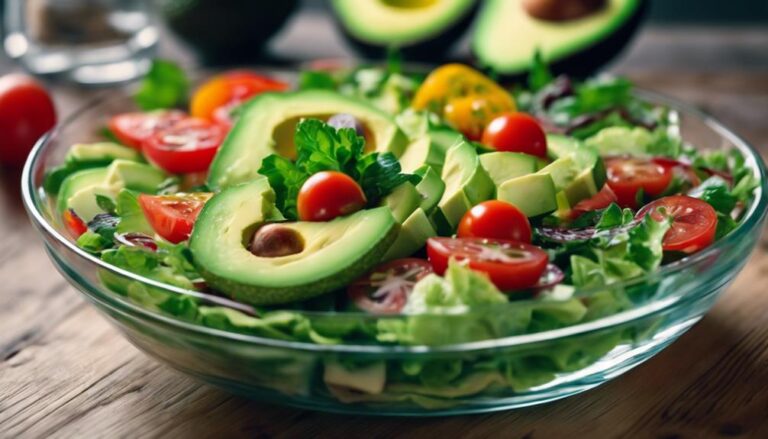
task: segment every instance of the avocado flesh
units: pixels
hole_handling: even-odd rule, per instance
[[[295,254],[279,257],[260,257],[251,253],[245,246],[249,232],[262,223],[281,218],[274,206],[274,193],[265,178],[223,190],[208,201],[197,219],[188,245],[202,275],[210,285],[238,300],[256,305],[282,304],[309,299],[343,286],[369,270],[378,262],[397,236],[398,225],[387,206],[366,210],[327,222],[294,222],[282,224],[300,235],[304,242],[304,250]]]
[[[121,159],[140,162],[143,161],[141,154],[136,150],[111,142],[97,142],[99,143],[81,144],[75,144],[69,150],[65,158],[65,163],[75,165],[95,163],[99,163],[106,166],[114,160]]]
[[[497,186],[510,179],[536,172],[539,164],[539,159],[534,156],[522,153],[508,152],[493,152],[480,155],[480,160],[482,165]]]
[[[439,172],[442,168],[445,158],[445,151],[442,147],[431,140],[427,135],[410,143],[400,158],[401,169],[405,173],[412,173],[421,166],[426,165],[430,166]]]
[[[420,194],[412,183],[408,182],[404,182],[393,190],[390,194],[383,199],[381,205],[388,207],[391,211],[393,216],[397,222],[402,224],[415,210],[419,208],[422,198]]]
[[[396,239],[381,260],[386,261],[410,256],[424,246],[428,238],[437,236],[437,232],[423,209],[418,208],[404,221]]]
[[[422,199],[419,207],[424,210],[427,214],[431,213],[438,204],[444,193],[445,189],[445,184],[439,174],[430,166],[424,165],[413,172],[421,177],[421,181],[415,186]]]
[[[210,188],[217,190],[262,177],[258,173],[262,159],[275,152],[290,157],[296,154],[284,145],[288,142],[292,142],[292,138],[280,133],[285,132],[292,133],[295,126],[285,122],[297,122],[302,118],[320,115],[331,115],[341,113],[350,114],[359,119],[371,134],[368,145],[381,152],[391,152],[399,157],[402,153],[407,143],[406,137],[387,113],[359,99],[324,90],[309,90],[287,93],[265,93],[258,96],[245,105],[240,116],[216,155],[209,171],[208,184]]]
[[[549,213],[554,211],[558,208],[557,199],[558,194],[552,176],[548,173],[535,173],[511,179],[505,182],[497,187],[497,199],[513,204],[527,216],[532,217]]]
[[[547,136],[548,142],[548,154],[556,160],[539,172],[553,171],[553,178],[558,189],[564,191],[569,204],[573,206],[580,201],[594,196],[605,185],[606,175],[604,163],[597,149],[578,140],[564,136],[551,134]]]
[[[552,65],[554,71],[579,75],[587,74],[617,54],[633,33],[639,23],[645,0],[607,0],[604,9],[579,19],[560,22],[553,22],[537,19],[529,15],[522,6],[523,0],[486,0],[478,19],[472,43],[473,51],[482,64],[503,75],[520,75],[529,69],[535,50],[540,50],[544,61]]]
[[[480,159],[474,147],[467,142],[462,141],[451,148],[448,152],[442,174],[442,178],[446,186],[443,196],[438,205],[449,225],[455,229],[465,213],[475,205],[492,197],[494,189],[494,184],[490,177],[481,164]]]
[[[395,47],[409,57],[428,59],[438,58],[450,48],[468,28],[477,10],[479,1],[473,0],[393,1],[389,0],[332,0],[331,4],[338,22],[348,40],[363,53],[370,56],[384,55],[388,48]]]

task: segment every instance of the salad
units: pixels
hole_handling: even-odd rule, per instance
[[[449,63],[424,74],[405,73],[396,65],[347,69],[319,67],[301,72],[295,84],[242,69],[211,77],[191,93],[187,75],[172,63],[157,61],[135,98],[142,110],[110,115],[102,142],[72,145],[63,164],[48,171],[43,184],[64,227],[79,247],[111,265],[171,287],[166,290],[101,269],[101,280],[107,288],[150,310],[207,327],[277,339],[318,344],[437,346],[493,339],[566,327],[614,314],[654,298],[659,284],[635,281],[629,288],[610,288],[628,280],[648,278],[661,268],[705,249],[737,227],[758,183],[738,152],[703,152],[682,141],[675,112],[636,98],[629,80],[605,75],[584,80],[553,76],[538,57],[526,84],[502,85],[469,66]],[[554,380],[559,373],[586,367],[617,346],[639,336],[637,328],[579,341],[564,341],[556,347],[522,356],[377,363],[327,360],[321,382],[328,393],[344,402],[409,400],[428,408],[462,396],[503,389],[519,392]]]

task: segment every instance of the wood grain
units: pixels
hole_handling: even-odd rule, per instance
[[[495,414],[426,419],[380,418],[323,414],[267,405],[239,398],[201,384],[147,358],[128,343],[54,271],[20,205],[18,194],[18,175],[5,173],[0,184],[0,367],[0,437],[435,437],[483,437],[496,436],[530,438],[567,437],[768,437],[768,261],[768,236],[764,236],[746,268],[709,314],[685,336],[644,365],[599,388],[573,398],[538,407]],[[649,54],[675,41],[673,33],[657,32],[643,37],[627,61],[615,66],[647,88],[661,91],[702,106],[760,148],[765,158],[768,152],[768,52],[756,50],[743,68],[701,70],[683,62],[645,68],[631,58],[633,53]],[[766,41],[768,31],[740,39],[731,34],[730,43],[716,44],[707,32],[696,38],[689,36],[672,51],[710,50],[713,61],[720,51],[745,50],[732,41]],[[66,112],[88,97],[89,92],[57,88],[58,107]]]

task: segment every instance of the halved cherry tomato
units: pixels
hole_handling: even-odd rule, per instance
[[[427,249],[428,257],[436,273],[443,275],[450,259],[465,261],[471,269],[486,273],[494,284],[501,290],[510,291],[525,289],[537,285],[548,264],[548,256],[545,251],[533,245],[514,241],[494,239],[466,238],[430,238],[427,242]]]
[[[161,168],[170,173],[192,173],[206,171],[211,163],[226,134],[225,129],[218,125],[202,119],[192,118],[187,118],[176,123],[169,127],[159,131],[146,140],[143,144],[143,152],[147,158]]]
[[[88,230],[87,225],[72,209],[66,209],[62,215],[64,224],[69,233],[75,238],[78,238]]]
[[[250,71],[236,70],[219,75],[204,83],[195,93],[192,98],[190,108],[192,116],[219,123],[228,128],[232,125],[230,113],[233,108],[260,93],[268,91],[283,91],[288,89],[288,84]]]
[[[55,126],[56,120],[56,114],[53,102],[47,91],[35,80],[28,76],[20,74],[9,74],[0,78],[0,139],[0,164],[7,166],[20,168],[24,163],[30,151],[40,137]]]
[[[717,214],[713,207],[705,201],[685,195],[673,195],[656,200],[645,206],[637,213],[636,217],[641,218],[649,214],[655,221],[662,221],[666,216],[672,220],[671,227],[664,236],[662,245],[664,250],[682,252],[692,254],[710,245],[714,241],[717,224]]]
[[[134,148],[140,150],[143,142],[157,132],[170,126],[181,120],[187,118],[186,114],[177,110],[162,110],[144,113],[138,112],[120,114],[111,118],[108,124],[110,130],[121,143]]]
[[[460,222],[457,235],[462,238],[482,238],[505,239],[527,243],[531,243],[532,233],[530,224],[526,216],[515,206],[507,202],[496,200],[491,200],[476,205],[465,214]]]
[[[619,206],[634,208],[637,203],[637,194],[642,189],[644,194],[651,197],[657,196],[664,192],[672,180],[672,170],[646,159],[629,157],[612,157],[606,159],[607,182],[617,197]]]
[[[525,113],[506,113],[495,118],[486,126],[482,136],[481,143],[500,151],[519,152],[537,156],[543,158],[547,158],[547,141],[545,133],[537,119]]]
[[[683,178],[689,183],[690,187],[696,187],[702,182],[691,164],[681,161],[665,157],[656,157],[652,159],[653,162],[671,170],[674,175],[678,175]]]
[[[432,266],[425,260],[413,258],[406,258],[391,261],[376,268],[350,285],[348,289],[348,295],[358,308],[368,312],[380,314],[387,314],[400,312],[406,304],[416,282],[433,272]]]
[[[173,243],[179,243],[189,238],[194,224],[201,209],[212,194],[206,193],[194,193],[192,194],[184,194],[164,196],[159,196],[140,194],[138,198],[139,203],[148,221],[157,234],[163,238]]]
[[[324,171],[312,175],[301,187],[297,200],[297,206],[299,218],[305,221],[328,221],[340,216],[351,214],[363,208],[366,202],[365,196],[360,186],[350,177],[344,173],[333,171]]]
[[[587,212],[603,209],[608,207],[613,203],[617,203],[618,199],[616,195],[608,184],[605,184],[599,192],[591,198],[580,201],[571,209],[570,216],[571,219],[575,219]]]

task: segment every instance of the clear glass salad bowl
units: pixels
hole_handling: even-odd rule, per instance
[[[65,232],[41,186],[45,170],[61,162],[70,144],[98,139],[109,115],[135,109],[129,96],[99,98],[63,122],[39,142],[26,164],[22,185],[25,205],[56,268],[139,349],[176,369],[214,385],[256,399],[317,410],[382,415],[438,415],[495,411],[539,404],[580,393],[620,375],[658,353],[696,323],[741,270],[758,240],[768,204],[765,166],[757,153],[743,140],[709,116],[673,100],[644,92],[640,98],[678,110],[682,139],[702,149],[738,149],[746,158],[746,165],[762,182],[746,210],[743,221],[734,231],[702,252],[665,266],[653,275],[588,291],[577,291],[576,298],[587,301],[620,296],[630,291],[644,291],[629,309],[564,328],[524,333],[510,329],[511,336],[456,344],[440,343],[440,332],[481,324],[484,312],[508,317],[511,323],[522,313],[530,312],[531,301],[518,301],[485,310],[449,314],[377,316],[359,313],[292,312],[331,332],[336,327],[366,327],[394,322],[434,326],[434,343],[413,346],[364,343],[324,344],[292,341],[201,325],[183,316],[148,308],[107,287],[116,283],[224,306],[239,307],[226,299],[167,286],[107,264],[77,247]],[[374,389],[371,394],[328,385],[329,374],[335,383],[361,379]]]

